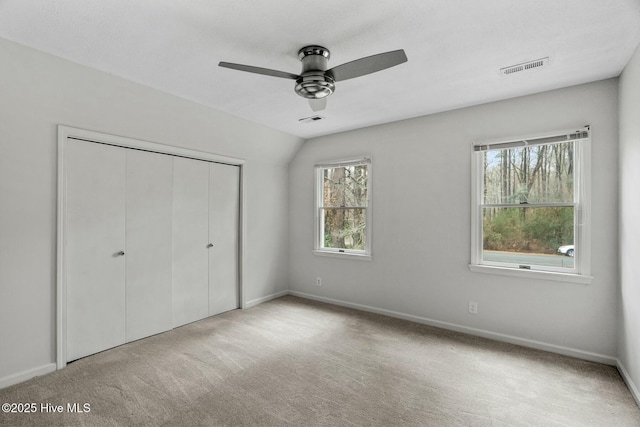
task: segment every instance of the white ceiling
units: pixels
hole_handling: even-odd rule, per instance
[[[0,0],[0,37],[32,47],[298,136],[307,138],[618,76],[640,41],[640,0],[375,0],[316,0],[189,0]],[[296,56],[299,49],[308,44],[319,44],[331,49],[329,68],[365,56],[402,48],[408,56],[408,63],[374,74],[337,83],[336,92],[328,98],[328,108],[320,113],[326,120],[304,124],[297,119],[313,115],[306,100],[293,93],[294,81],[225,69],[217,66],[219,60],[299,73],[302,66]],[[499,68],[549,56],[549,66],[503,77]]]

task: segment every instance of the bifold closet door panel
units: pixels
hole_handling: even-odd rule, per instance
[[[238,258],[239,194],[239,167],[213,163],[210,165],[209,202],[209,233],[211,246],[209,250],[209,314],[213,315],[239,308],[238,271]]]
[[[172,208],[173,158],[166,155],[135,150],[127,150],[126,241],[126,342],[131,341],[172,329]]]
[[[209,162],[175,157],[174,161],[173,174],[173,300],[173,326],[177,327],[204,318],[208,316],[208,242],[209,208],[208,204],[209,180]]]
[[[65,208],[65,265],[67,336],[67,362],[125,343],[125,254],[125,221],[126,153],[122,148],[68,139],[65,144]]]

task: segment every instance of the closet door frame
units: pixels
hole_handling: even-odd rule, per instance
[[[243,285],[244,222],[244,184],[243,180],[245,161],[242,159],[152,142],[107,134],[58,124],[58,162],[57,185],[57,232],[56,313],[56,351],[57,369],[63,369],[67,363],[67,294],[65,264],[65,219],[66,189],[65,148],[68,140],[78,140],[152,152],[187,158],[231,165],[239,167],[239,196],[240,200],[238,230],[238,288],[240,304],[240,308],[245,308]]]

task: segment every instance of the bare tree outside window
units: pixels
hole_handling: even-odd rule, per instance
[[[482,236],[483,260],[527,263],[523,254],[533,255],[530,262],[535,264],[573,268],[573,258],[558,254],[559,246],[574,244],[575,209],[574,202],[574,141],[560,143],[544,144],[504,149],[488,150],[483,153]]]
[[[367,223],[369,170],[368,160],[360,163],[356,162],[345,165],[325,166],[320,168],[320,191],[319,210],[320,230],[322,234],[319,239],[320,249],[331,249],[355,251],[367,251]]]

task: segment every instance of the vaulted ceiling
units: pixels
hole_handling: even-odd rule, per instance
[[[197,102],[305,138],[409,118],[618,76],[640,41],[640,0],[379,0],[374,2],[361,0],[274,0],[270,1],[176,0],[0,0],[0,37]],[[294,92],[295,81],[220,68],[220,60],[298,73],[302,70],[297,50],[313,43],[331,50],[330,67],[382,52],[404,48],[409,62],[377,73],[337,83],[326,110],[318,112],[324,119],[303,124],[299,119],[314,115],[306,101]],[[504,75],[502,68],[548,57],[544,66]]]

